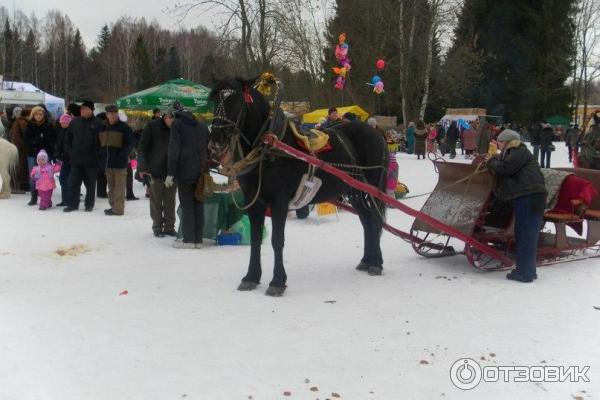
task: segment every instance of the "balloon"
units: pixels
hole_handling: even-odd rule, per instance
[[[335,85],[335,89],[339,90],[343,90],[345,85],[345,79],[347,75],[351,68],[350,63],[348,56],[349,47],[347,43],[345,43],[346,37],[345,33],[341,33],[338,37],[339,41],[335,48],[335,57],[338,62],[340,66],[338,67],[332,67],[333,73],[338,76]]]
[[[380,70],[384,68],[385,68],[385,61],[382,59],[378,59],[376,63],[376,67],[379,71]]]
[[[381,81],[380,81],[376,83],[373,90],[376,94],[380,94],[383,93],[384,89],[384,83]]]
[[[376,75],[372,77],[371,82],[374,86],[375,85],[379,82],[381,81],[381,77],[380,77],[377,75]]]
[[[335,56],[337,60],[341,62],[344,60],[346,60],[348,52],[348,47],[344,48],[339,45],[337,45],[335,51]]]
[[[333,70],[334,74],[344,77],[346,77],[347,71],[347,69],[343,67],[342,68],[336,67],[332,67],[332,72]]]

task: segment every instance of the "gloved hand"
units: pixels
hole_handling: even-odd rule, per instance
[[[174,182],[174,177],[170,175],[166,177],[165,182],[164,184],[166,188],[169,188],[173,186]]]

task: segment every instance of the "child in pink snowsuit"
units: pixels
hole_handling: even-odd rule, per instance
[[[397,162],[395,153],[390,153],[390,159],[388,167],[388,171],[386,185],[386,191],[388,195],[393,196],[398,182],[398,171],[399,167]]]
[[[37,191],[40,198],[39,210],[45,210],[51,207],[52,205],[51,199],[53,191],[56,186],[54,177],[54,173],[60,170],[60,165],[53,165],[48,162],[48,155],[45,150],[41,149],[37,156],[37,166],[32,169],[31,174],[32,179],[35,181],[35,188]]]

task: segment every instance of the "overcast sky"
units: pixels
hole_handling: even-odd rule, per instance
[[[193,28],[199,25],[203,25],[210,29],[213,29],[210,15],[201,15],[200,9],[189,14],[182,24],[178,24],[176,19],[164,13],[165,7],[172,7],[177,3],[186,3],[186,1],[164,0],[45,0],[0,0],[2,4],[12,13],[13,7],[22,10],[27,16],[34,12],[39,19],[43,18],[49,9],[58,9],[67,14],[75,26],[79,28],[88,50],[96,44],[96,40],[102,26],[114,22],[122,15],[128,15],[134,18],[145,17],[148,22],[156,19],[163,28],[174,30],[181,28]]]

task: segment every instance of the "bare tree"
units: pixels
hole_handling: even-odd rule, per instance
[[[433,46],[436,41],[440,41],[442,35],[448,38],[452,25],[448,22],[453,21],[452,17],[458,9],[459,1],[453,0],[428,0],[428,7],[429,9],[427,25],[428,32],[427,43],[427,55],[425,67],[423,89],[423,95],[419,115],[419,120],[424,120],[425,113],[429,100],[431,75],[433,55]]]
[[[598,57],[598,46],[600,43],[600,0],[579,0],[577,4],[578,9],[576,21],[576,43],[577,49],[576,66],[574,70],[574,77],[573,82],[575,99],[574,100],[574,106],[577,116],[577,111],[581,100],[584,106],[584,114],[583,129],[585,132],[585,117],[587,114],[587,109],[591,82],[600,76],[600,65]]]
[[[241,53],[244,70],[248,74],[269,68],[281,52],[281,39],[276,28],[275,20],[278,14],[276,8],[276,2],[264,0],[201,0],[167,9],[167,12],[177,17],[180,21],[186,18],[195,8],[206,12],[214,12],[216,16],[221,16],[221,22],[217,26],[223,40],[229,41],[239,35]]]

